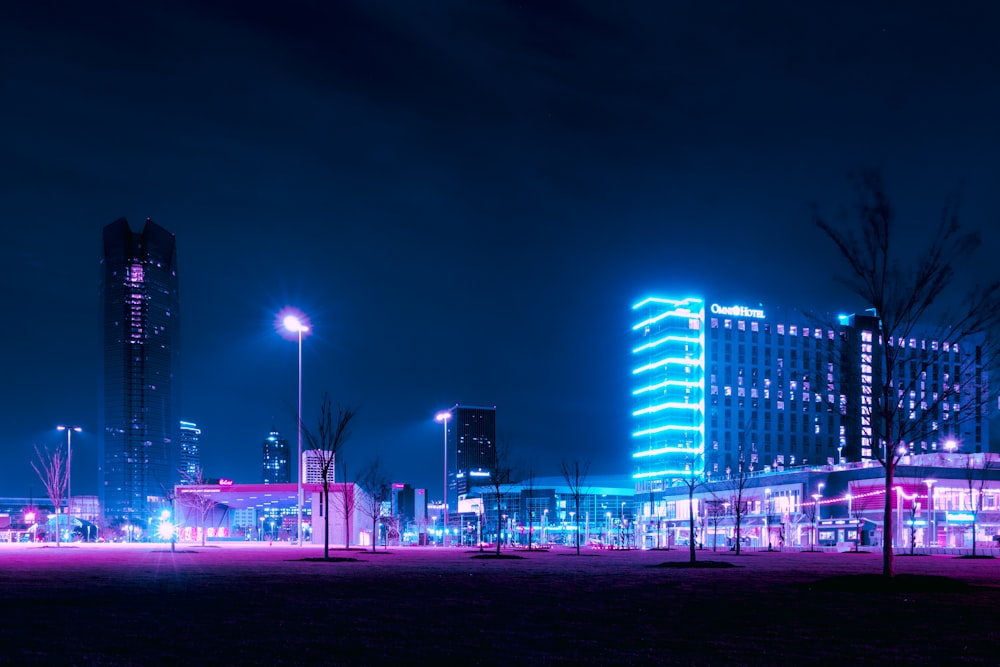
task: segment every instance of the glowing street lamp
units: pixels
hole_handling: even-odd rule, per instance
[[[302,343],[303,335],[311,330],[304,316],[290,312],[282,318],[282,325],[287,332],[296,334],[298,347],[298,396],[297,419],[297,448],[298,452],[297,461],[297,538],[298,546],[302,546],[302,516],[303,494],[302,445]]]
[[[435,420],[443,424],[443,452],[444,456],[443,461],[443,526],[446,529],[448,525],[448,505],[447,482],[447,424],[452,415],[450,411],[440,411],[435,416]],[[442,538],[442,546],[448,546],[447,541],[447,531],[445,531],[445,537]]]
[[[67,435],[67,460],[66,464],[67,470],[67,512],[69,516],[67,523],[69,529],[72,530],[71,520],[72,516],[71,493],[71,476],[72,470],[71,466],[72,456],[71,438],[72,432],[82,432],[82,428],[78,426],[59,425],[55,428],[60,431],[66,431]],[[57,519],[57,531],[58,529],[58,517]]]

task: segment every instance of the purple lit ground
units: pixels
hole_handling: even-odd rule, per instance
[[[316,547],[179,546],[176,554],[159,545],[88,545],[57,548],[0,544],[0,664],[144,665],[149,664],[474,664],[536,665],[555,664],[942,664],[958,662],[1000,663],[1000,560],[962,560],[946,556],[899,557],[899,573],[947,575],[975,586],[965,592],[869,593],[812,590],[803,584],[834,575],[879,572],[879,556],[875,554],[698,552],[701,559],[736,563],[732,569],[655,568],[651,565],[686,559],[686,552],[585,552],[580,558],[565,551],[522,553],[522,560],[477,560],[464,550],[394,549],[389,554],[351,553],[359,562],[322,563],[297,560],[322,554]]]

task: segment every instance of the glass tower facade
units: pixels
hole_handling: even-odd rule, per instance
[[[103,242],[101,295],[103,314],[103,389],[100,436],[100,496],[109,525],[145,524],[152,514],[167,505],[165,490],[171,489],[178,480],[179,448],[175,434],[177,421],[173,415],[177,403],[175,378],[179,339],[177,255],[174,235],[148,219],[141,232],[133,232],[127,220],[122,218],[103,228]]]
[[[636,481],[674,479],[700,475],[704,467],[705,439],[705,303],[699,298],[674,299],[650,298],[633,305],[633,312],[637,321],[633,327],[633,378],[632,405],[635,476]]]

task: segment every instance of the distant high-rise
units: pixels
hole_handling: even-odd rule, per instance
[[[447,423],[449,446],[449,476],[453,478],[454,487],[449,489],[449,505],[453,507],[457,506],[457,499],[468,494],[474,486],[489,484],[491,476],[497,465],[496,436],[496,406],[485,407],[457,405],[450,410],[452,416]],[[452,490],[457,497],[452,497]]]
[[[303,484],[322,484],[323,480],[323,466],[326,461],[330,460],[330,465],[328,469],[328,482],[332,484],[335,480],[335,458],[331,459],[331,453],[319,449],[313,450],[306,450],[302,452],[303,458]]]
[[[175,380],[179,339],[177,261],[175,236],[149,219],[140,233],[134,233],[124,217],[103,228],[103,245],[101,295],[103,314],[103,388],[99,452],[101,501],[110,524],[122,522],[146,524],[152,514],[166,505],[165,491],[178,481],[177,421],[173,414],[176,405]]]
[[[278,432],[272,428],[271,432],[264,440],[262,446],[262,480],[264,484],[290,483],[291,479],[290,472],[290,451],[288,441],[280,436]]]
[[[180,421],[180,469],[183,473],[181,483],[194,483],[201,474],[201,465],[199,443],[199,438],[201,431],[194,422]]]

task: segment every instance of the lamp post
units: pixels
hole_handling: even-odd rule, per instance
[[[771,544],[769,530],[769,515],[770,495],[771,491],[770,488],[765,488],[764,517],[765,538],[767,550],[771,551]]]
[[[55,428],[60,431],[66,431],[67,435],[67,460],[66,464],[67,470],[67,511],[68,515],[67,524],[68,529],[72,531],[71,520],[72,516],[71,497],[72,452],[71,441],[72,432],[82,432],[82,428],[78,426],[63,425],[59,425]],[[57,518],[57,531],[58,529],[58,516]]]
[[[302,344],[303,334],[310,330],[307,324],[296,315],[290,314],[285,316],[282,322],[287,332],[296,333],[298,348],[297,426],[297,515],[297,541],[299,547],[303,545],[302,533],[303,478],[302,458]]]
[[[442,540],[442,546],[448,546],[447,541],[448,509],[447,478],[447,424],[452,415],[450,411],[440,411],[435,416],[435,420],[443,424],[443,526],[445,529],[445,536]]]
[[[819,503],[819,499],[822,497],[820,493],[816,493],[812,495],[815,504],[814,513],[814,533],[813,537],[814,547],[818,545],[818,533],[819,511],[820,506]]]
[[[932,487],[936,480],[928,479],[923,481],[927,488],[928,516],[929,539],[925,541],[928,548],[934,543],[936,543],[936,529],[934,521],[934,510],[932,500]]]

